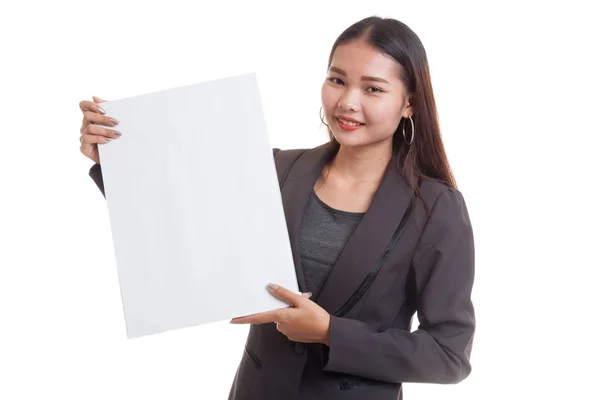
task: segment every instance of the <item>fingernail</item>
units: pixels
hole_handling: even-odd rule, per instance
[[[312,292],[308,292],[308,298],[312,297],[313,293],[312,295]]]
[[[106,114],[106,112],[102,107],[98,106],[98,110],[102,115]]]
[[[268,286],[270,289],[275,290],[278,288],[278,285],[271,283],[269,283]]]
[[[111,124],[115,125],[119,124],[119,121],[115,119],[110,119]]]
[[[120,132],[116,131],[112,132],[119,137],[121,137],[122,134]]]

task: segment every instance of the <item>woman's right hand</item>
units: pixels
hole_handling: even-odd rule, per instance
[[[80,149],[81,153],[95,162],[100,165],[99,155],[97,145],[108,143],[112,140],[120,137],[121,133],[116,130],[108,129],[98,125],[113,126],[118,125],[118,120],[105,115],[106,113],[99,104],[106,101],[92,95],[94,102],[85,100],[80,102],[80,108],[83,114],[83,121],[80,131],[81,135],[80,140],[81,144]]]

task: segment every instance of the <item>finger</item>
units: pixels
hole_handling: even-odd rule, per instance
[[[94,101],[94,102],[98,103],[105,102],[107,101],[96,96],[92,96],[92,97]]]
[[[95,112],[89,111],[84,111],[84,118],[90,123],[108,126],[114,126],[118,125],[119,121],[109,116],[102,115]]]
[[[280,324],[279,322],[275,322],[276,326],[276,330],[282,333],[283,333],[282,329],[280,328]]]
[[[295,307],[297,307],[303,303],[306,299],[306,298],[281,286],[270,283],[267,287],[270,293],[274,295],[278,299],[282,300]]]
[[[94,118],[89,115],[105,115],[106,111],[100,106],[94,102],[86,101],[81,101],[80,104],[80,108],[84,114],[81,128],[80,129],[80,133],[83,133],[83,130],[90,124],[99,123]],[[109,121],[112,118],[106,117],[108,119],[104,119],[105,122]]]
[[[101,114],[106,114],[105,110],[99,105],[97,103],[90,101],[84,100],[79,103],[80,108],[82,112],[88,111],[92,111]]]
[[[301,296],[306,298],[309,299],[312,295],[312,293],[310,292],[304,292],[306,293],[302,293]]]
[[[259,324],[270,323],[274,322],[279,321],[279,310],[273,310],[275,311],[266,312],[252,315],[244,317],[233,318],[229,323],[238,324]]]
[[[90,124],[83,130],[82,135],[98,135],[107,137],[115,139],[121,137],[121,132],[103,127],[99,125]]]
[[[114,139],[106,137],[105,136],[89,134],[86,134],[79,137],[82,144],[85,143],[92,144],[96,143],[97,144],[104,144],[108,143]]]
[[[86,111],[83,118],[82,125],[80,129],[80,133],[83,134],[85,129],[90,125],[98,124],[101,125],[115,125],[110,123],[111,117],[103,117],[100,115],[90,111]]]

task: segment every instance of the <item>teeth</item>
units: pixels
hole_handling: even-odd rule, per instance
[[[341,122],[347,125],[352,126],[358,126],[363,124],[348,121],[340,119],[339,119]]]

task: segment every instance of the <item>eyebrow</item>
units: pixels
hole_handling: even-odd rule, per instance
[[[390,83],[386,80],[382,78],[371,76],[362,76],[360,81],[373,81],[378,82],[385,83],[389,84]],[[347,76],[346,72],[339,68],[332,66],[329,69],[330,71],[335,72],[343,76]]]

